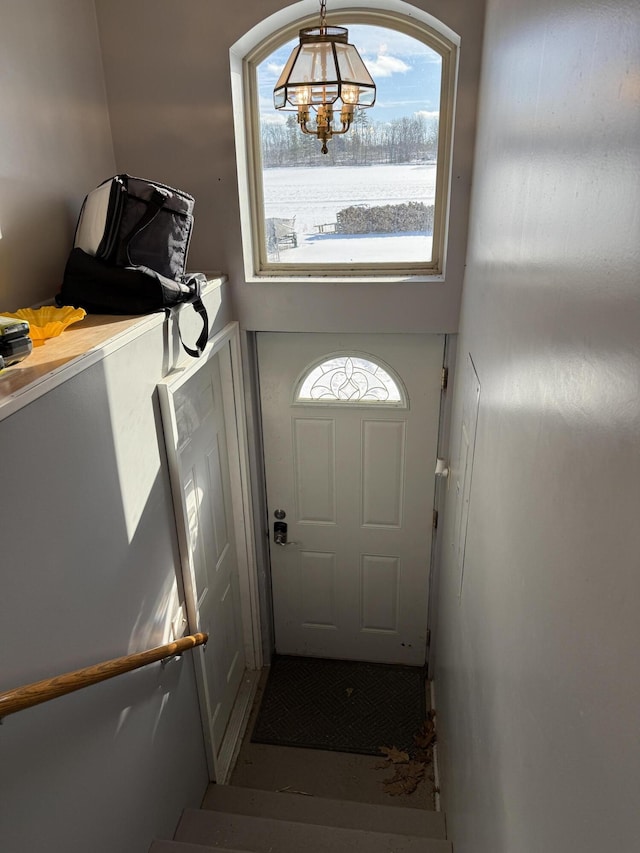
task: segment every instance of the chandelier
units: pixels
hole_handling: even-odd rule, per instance
[[[298,124],[303,133],[314,135],[322,142],[322,153],[327,154],[327,143],[333,136],[346,133],[351,125],[356,107],[372,107],[375,101],[376,91],[375,84],[356,48],[348,42],[348,32],[346,28],[326,25],[326,0],[320,0],[320,26],[299,30],[299,43],[292,52],[282,71],[274,90],[274,105],[277,110],[296,110]]]

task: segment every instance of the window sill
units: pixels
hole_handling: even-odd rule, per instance
[[[410,284],[444,284],[446,280],[444,275],[440,274],[431,275],[425,274],[421,275],[399,274],[372,276],[343,276],[335,275],[317,276],[253,274],[245,276],[245,284],[279,284],[302,285],[315,284],[376,285],[380,284],[387,285]]]

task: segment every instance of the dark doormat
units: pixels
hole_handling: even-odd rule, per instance
[[[405,751],[413,746],[413,738],[423,724],[426,716],[425,673],[424,668],[286,656],[276,656],[273,661],[251,740],[258,743],[319,749],[343,752],[380,755],[380,746],[393,746]]]

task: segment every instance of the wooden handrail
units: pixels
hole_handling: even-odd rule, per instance
[[[178,655],[185,651],[208,641],[208,633],[197,633],[143,652],[116,658],[88,667],[13,689],[0,694],[0,719],[8,715],[33,706],[161,660]]]

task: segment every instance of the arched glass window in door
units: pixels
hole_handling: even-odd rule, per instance
[[[395,375],[390,367],[374,360],[370,356],[360,353],[335,353],[314,364],[304,372],[297,384],[293,402],[302,404],[317,403],[333,405],[355,404],[366,405],[386,405],[407,408],[407,396],[400,379]]]

